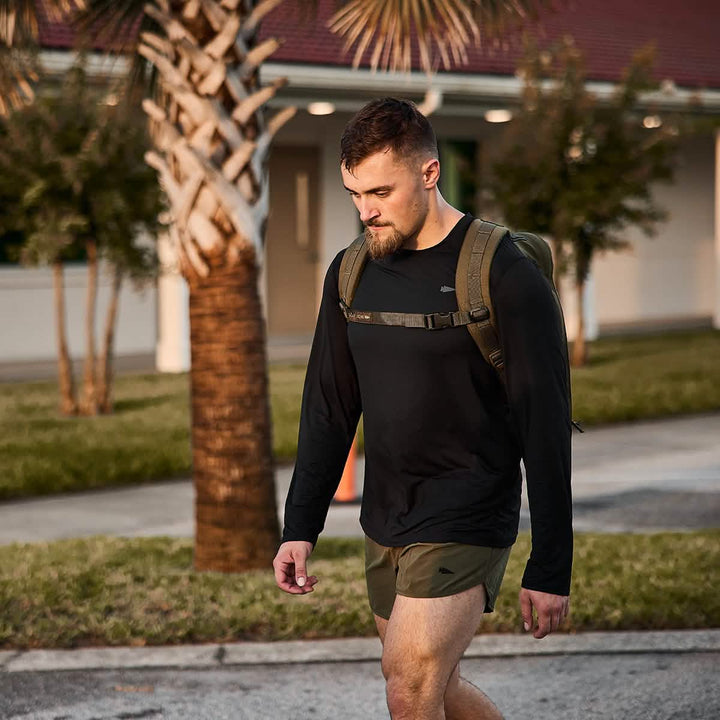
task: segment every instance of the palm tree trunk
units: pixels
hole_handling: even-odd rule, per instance
[[[58,358],[58,375],[60,394],[60,412],[64,415],[76,415],[78,409],[75,395],[74,382],[71,363],[69,355],[66,337],[66,331],[63,265],[61,260],[56,259],[53,264],[54,303],[55,309]]]
[[[584,295],[585,281],[578,281],[576,284],[576,299],[577,327],[575,339],[573,343],[572,362],[572,367],[581,367],[585,365],[587,360],[587,348],[585,340],[584,305]]]
[[[118,311],[120,292],[122,284],[122,272],[119,267],[115,266],[113,272],[111,295],[106,317],[102,349],[98,364],[98,383],[97,394],[99,410],[103,413],[111,413],[113,408],[112,398],[113,362],[115,329]]]
[[[222,266],[220,257],[208,276],[190,284],[192,435],[196,522],[195,569],[233,572],[270,567],[278,541],[277,509],[275,500],[264,324],[257,288],[258,273],[252,250],[248,249],[241,261],[230,267]]]
[[[95,240],[88,240],[87,245],[88,269],[88,281],[86,299],[85,330],[86,340],[86,353],[84,366],[83,389],[81,404],[82,413],[88,415],[96,415],[98,411],[95,358],[95,321],[97,294],[97,281],[98,269],[97,246]]]

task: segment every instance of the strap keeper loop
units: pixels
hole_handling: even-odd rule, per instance
[[[478,322],[483,321],[489,319],[490,315],[489,307],[482,306],[476,309],[472,309],[468,312],[473,322]]]

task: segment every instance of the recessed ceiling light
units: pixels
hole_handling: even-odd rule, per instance
[[[327,102],[313,102],[308,105],[307,109],[310,114],[315,115],[327,115],[331,114],[335,111],[335,107],[333,103]]]
[[[512,112],[506,109],[493,109],[485,112],[484,117],[487,122],[496,123],[501,123],[510,121],[512,118]]]
[[[648,115],[643,120],[643,126],[646,128],[651,129],[660,127],[662,124],[662,120],[659,116],[655,115]]]

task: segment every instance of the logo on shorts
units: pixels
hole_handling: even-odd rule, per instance
[[[454,571],[451,570],[441,566],[438,570],[440,574],[454,574]]]

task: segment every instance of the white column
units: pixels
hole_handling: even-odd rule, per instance
[[[591,271],[585,284],[584,295],[584,314],[585,330],[586,340],[591,341],[597,339],[598,335],[598,326],[596,308],[596,292],[594,275]]]
[[[715,181],[715,201],[714,205],[715,215],[715,298],[713,313],[713,325],[716,329],[720,329],[720,130],[716,130]]]
[[[576,288],[570,273],[561,279],[561,296],[568,340],[575,341],[577,326],[577,314],[578,310]],[[596,297],[594,276],[591,271],[586,281],[583,294],[585,338],[588,342],[598,338],[598,327],[596,307]]]
[[[158,237],[158,253],[162,270],[158,280],[158,335],[156,349],[156,366],[160,372],[184,372],[190,370],[189,305],[189,295],[186,280],[177,272],[174,254],[167,234],[161,233]]]

